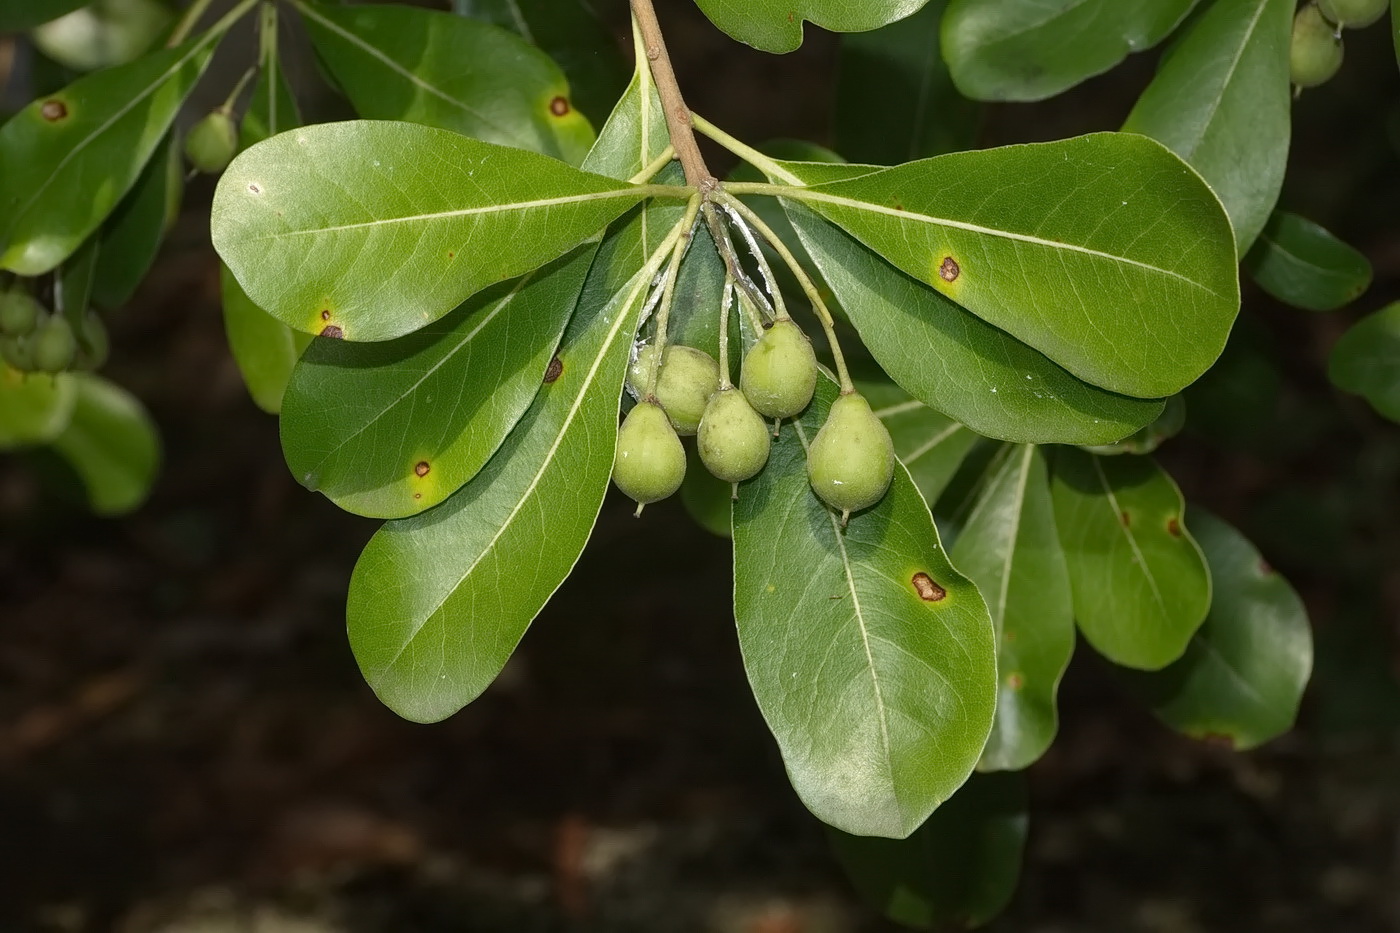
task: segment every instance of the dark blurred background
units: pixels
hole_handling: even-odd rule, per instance
[[[696,528],[673,501],[632,520],[629,504],[610,497],[582,563],[539,618],[500,681],[465,711],[435,727],[407,724],[379,705],[360,678],[344,637],[343,597],[356,554],[376,527],[297,487],[281,460],[276,421],[250,404],[224,343],[207,212],[213,182],[196,180],[156,269],[131,305],[110,318],[115,350],[107,372],[150,405],[165,437],[165,466],[151,502],[126,520],[97,520],[21,457],[0,460],[0,931],[297,931],[671,931],[705,933],[840,933],[894,929],[857,902],[829,854],[821,826],[798,804],[744,682],[729,608],[729,545]],[[1297,731],[1246,755],[1173,736],[1127,699],[1108,667],[1082,646],[1062,689],[1062,732],[1051,752],[1030,770],[1032,826],[1021,888],[996,931],[1396,931],[1400,916],[1400,430],[1326,382],[1327,353],[1352,320],[1400,296],[1400,78],[1384,26],[1348,34],[1347,63],[1337,79],[1297,101],[1293,155],[1282,204],[1323,224],[1369,255],[1377,281],[1353,307],[1327,316],[1285,309],[1246,283],[1244,308],[1226,357],[1190,396],[1191,426],[1160,455],[1188,496],[1239,525],[1301,592],[1314,621],[1318,660]],[[719,34],[687,0],[658,3],[691,105],[745,140],[793,136],[829,143],[836,39],[811,28],[801,51],[781,58],[752,51]],[[1042,140],[1119,126],[1155,66],[1151,52],[1046,104],[989,107],[981,144]],[[243,69],[250,35],[225,48],[189,113],[217,104]],[[613,1],[600,9],[627,51],[625,8]],[[310,91],[302,106],[322,119],[345,111]]]

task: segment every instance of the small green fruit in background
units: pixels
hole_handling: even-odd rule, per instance
[[[815,389],[817,374],[817,362],[811,343],[796,323],[789,319],[782,319],[775,322],[749,351],[742,362],[740,383],[743,392],[752,407],[761,415],[771,418],[786,418],[796,416],[809,404]]]
[[[895,454],[890,434],[861,394],[841,395],[833,404],[826,421],[818,432],[808,451],[808,475],[813,489],[827,504],[843,512],[843,520],[852,512],[871,506],[883,497],[893,477]]]
[[[642,506],[668,497],[677,491],[685,477],[686,462],[684,449],[664,410],[655,402],[643,399],[628,413],[619,430],[613,472],[613,481],[623,493],[639,503],[638,515]]]
[[[230,113],[225,108],[218,108],[193,125],[185,137],[184,148],[187,159],[197,171],[207,174],[217,174],[225,168],[237,152],[237,127]]]
[[[32,348],[34,365],[37,370],[53,374],[65,371],[72,366],[78,349],[77,339],[69,322],[62,315],[51,315],[45,320],[40,322],[30,340]]]
[[[1315,87],[1325,82],[1335,75],[1341,66],[1343,58],[1343,45],[1335,27],[1326,20],[1316,5],[1310,4],[1301,9],[1295,17],[1290,48],[1290,71],[1292,83],[1301,88]]]
[[[31,337],[0,336],[0,358],[12,368],[21,372],[35,372]]]
[[[1368,26],[1374,23],[1386,12],[1390,5],[1390,0],[1317,0],[1317,5],[1321,13],[1331,22],[1346,28],[1358,28]]]
[[[95,370],[104,365],[109,355],[110,343],[108,333],[100,317],[95,313],[89,311],[78,334],[78,350],[75,362],[76,367],[88,370]]]
[[[742,392],[731,386],[713,394],[706,408],[698,429],[697,443],[699,455],[709,472],[718,478],[733,483],[744,481],[756,475],[766,463],[770,452],[771,438],[763,419],[750,405]]]
[[[25,337],[32,333],[45,311],[41,304],[31,296],[21,291],[0,292],[0,334],[12,337]]]
[[[696,434],[709,397],[719,389],[719,369],[717,361],[703,350],[680,345],[672,345],[665,348],[654,396],[670,418],[671,423],[679,434],[687,436]],[[647,345],[641,349],[629,372],[628,382],[637,397],[645,396],[656,362],[655,345]]]

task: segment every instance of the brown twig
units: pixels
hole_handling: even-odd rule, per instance
[[[672,144],[685,173],[687,183],[706,195],[719,184],[710,171],[699,149],[691,121],[691,115],[679,87],[653,5],[652,0],[631,0],[632,12],[641,35],[650,68],[660,97]]]

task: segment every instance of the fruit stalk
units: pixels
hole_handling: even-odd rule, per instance
[[[697,193],[691,197],[681,224],[681,234],[673,248],[664,288],[664,293],[657,315],[655,353],[657,362],[648,379],[643,399],[655,398],[656,388],[663,362],[670,314],[674,298],[674,289],[681,261],[693,238],[695,221],[700,208],[701,196]]]

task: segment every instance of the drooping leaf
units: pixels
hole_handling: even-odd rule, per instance
[[[1164,57],[1159,72],[1137,102],[1122,129],[1147,135],[1165,144],[1199,171],[1222,201],[1232,221],[1238,250],[1242,256],[1259,234],[1277,201],[1287,163],[1291,122],[1289,55],[1295,0],[1246,0],[1209,5],[1189,23]]]
[[[1177,392],[1204,372],[1222,348],[1240,304],[1231,226],[1216,197],[1195,172],[1157,142],[1131,134],[1101,133],[1055,142],[945,155],[790,192],[789,196],[839,225],[904,272],[928,284],[989,323],[1017,337],[1087,382],[1138,398],[1157,398]],[[850,168],[825,165],[828,174]]]
[[[735,613],[745,666],[758,704],[778,743],[791,782],[807,807],[825,823],[855,834],[904,838],[963,783],[975,764],[990,728],[996,687],[993,637],[986,607],[976,588],[949,563],[927,508],[907,472],[898,465],[889,491],[878,504],[853,516],[848,527],[812,493],[806,474],[806,452],[837,393],[834,384],[824,378],[803,418],[785,424],[763,472],[742,485],[734,507]]]
[[[1167,398],[1162,413],[1151,423],[1119,441],[1112,444],[1085,446],[1089,452],[1100,455],[1134,454],[1141,455],[1152,453],[1166,441],[1180,433],[1186,422],[1186,403],[1184,397],[1179,394]]]
[[[951,0],[942,26],[942,50],[958,88],[968,97],[981,100],[1033,101],[1051,97],[1116,65],[1130,53],[1147,49],[1164,39],[1188,13],[1197,0]]]
[[[947,0],[933,0],[915,14],[877,30],[841,37],[835,117],[836,148],[850,161],[886,165],[971,148],[982,108],[958,93],[940,53],[938,35]]]
[[[955,302],[894,267],[850,235],[798,204],[789,204],[787,212],[805,248],[862,339],[888,374],[917,398],[987,436],[1018,442],[1102,443],[1116,440],[1151,421],[1161,410],[1162,402],[1125,397],[1082,381],[1038,351],[959,306]]]
[[[368,344],[316,338],[294,369],[282,403],[280,424],[284,454],[294,476],[310,489],[321,492],[343,509],[370,517],[399,518],[416,514],[444,500],[474,476],[495,452],[545,382],[552,382],[549,365],[588,272],[595,248],[589,244],[522,278],[483,290],[451,314],[418,331],[395,340]]]
[[[1366,291],[1372,280],[1372,267],[1364,255],[1320,226],[1298,215],[1275,210],[1242,263],[1254,280],[1270,295],[1292,306],[1313,311],[1330,311],[1349,303]]]
[[[50,21],[73,11],[87,4],[90,0],[0,0],[0,32],[20,32]]]
[[[1211,601],[1211,576],[1200,549],[1185,527],[1183,497],[1171,479],[1150,457],[1096,457],[1071,448],[1057,450],[1053,465],[1053,496],[1055,519],[1069,572],[1075,614],[1080,630],[1095,649],[1120,666],[1150,670],[1160,669],[1180,657],[1205,617]]]
[[[1045,460],[1036,446],[1014,446],[995,465],[950,553],[954,563],[973,581],[986,599],[997,635],[998,697],[994,727],[978,766],[982,770],[1021,770],[1037,760],[1052,743],[1058,724],[1056,691],[1073,651],[1075,639],[1074,613],[1064,552],[1057,535]]]
[[[979,436],[964,426],[918,401],[893,384],[858,380],[857,385],[889,432],[897,455],[906,468],[927,503],[934,504],[972,447],[978,443]]]
[[[849,0],[695,0],[713,23],[733,38],[766,52],[783,53],[797,49],[802,44],[804,20],[832,32],[858,32],[877,28],[908,16],[920,9],[929,0],[861,0],[857,3]]]
[[[90,305],[100,251],[98,239],[95,235],[87,240],[63,262],[57,271],[54,295],[54,312],[64,316],[76,331],[81,328]]]
[[[52,441],[52,449],[71,465],[86,489],[92,510],[103,515],[119,515],[133,510],[145,500],[154,482],[160,458],[159,437],[151,417],[136,398],[109,380],[88,373],[74,373],[69,376],[76,388],[75,402],[68,426]]]
[[[570,168],[557,160],[416,124],[354,120],[305,128],[275,136],[242,153],[224,172],[214,198],[212,230],[215,247],[254,302],[296,329],[354,340],[385,340],[408,333],[436,320],[481,288],[537,268],[587,239],[648,194],[648,190]]]
[[[980,927],[1003,911],[1016,889],[1028,828],[1028,802],[1024,776],[1017,773],[975,774],[911,836],[902,840],[850,835],[833,829],[829,834],[838,860],[864,901],[895,922],[920,931]]]
[[[0,360],[0,451],[50,442],[66,428],[71,418],[78,390],[72,378],[67,372],[56,375],[20,373]]]
[[[578,164],[595,137],[588,121],[571,103],[568,82],[553,60],[523,39],[500,27],[448,13],[400,5],[337,6],[326,4],[303,4],[299,7],[319,56],[362,117],[369,119],[404,120],[450,130],[497,144],[531,150]]]
[[[183,178],[183,166],[178,136],[172,132],[159,146],[132,188],[118,205],[101,229],[99,251],[93,289],[93,299],[99,306],[110,309],[120,307],[129,301],[153,264],[166,229],[168,217],[177,209]]]
[[[85,76],[55,94],[35,100],[0,128],[0,267],[26,276],[51,271],[99,226],[135,182],[166,133],[184,99],[205,69],[218,37],[208,33],[178,47],[153,53],[128,64]]]
[[[1362,319],[1343,335],[1334,348],[1329,361],[1328,375],[1332,382],[1343,390],[1364,396],[1379,413],[1394,421],[1400,421],[1400,301]]]
[[[1286,580],[1264,562],[1255,547],[1234,528],[1211,514],[1192,507],[1190,514],[1192,528],[1209,564],[1215,589],[1208,617],[1192,639],[1183,657],[1159,672],[1127,672],[1127,684],[1171,727],[1194,738],[1227,739],[1237,750],[1251,749],[1291,729],[1312,667],[1313,648],[1306,608]]]

